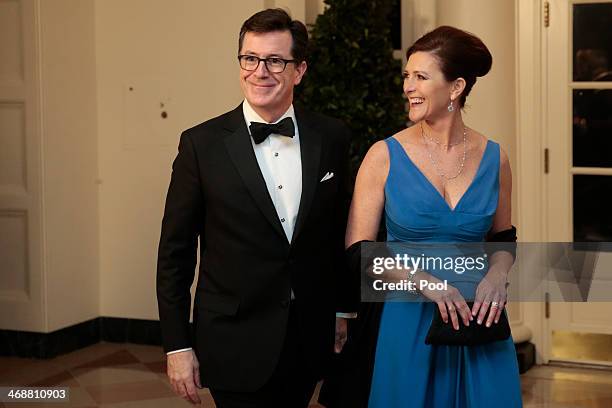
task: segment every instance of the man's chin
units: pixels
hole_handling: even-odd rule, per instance
[[[252,107],[261,108],[265,108],[271,105],[274,100],[274,98],[270,96],[261,97],[263,96],[259,96],[255,97],[247,98],[247,100]]]

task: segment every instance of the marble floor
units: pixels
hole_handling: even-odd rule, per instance
[[[126,344],[101,343],[48,360],[38,360],[0,357],[0,386],[62,386],[70,388],[70,403],[0,403],[0,407],[15,407],[20,408],[50,406],[128,408],[189,407],[188,403],[174,396],[165,375],[165,358],[160,347]],[[532,369],[522,376],[522,384],[525,407],[578,408],[612,407],[612,371],[577,368],[539,366]],[[204,408],[213,408],[214,404],[208,392],[205,388],[199,392]],[[310,408],[321,407],[313,402]]]

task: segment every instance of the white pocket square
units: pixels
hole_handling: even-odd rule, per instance
[[[328,180],[334,177],[334,173],[332,172],[327,172],[324,177],[319,181],[322,182],[323,182]]]

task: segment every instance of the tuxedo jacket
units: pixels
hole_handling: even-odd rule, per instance
[[[193,346],[200,363],[201,380],[205,386],[232,391],[253,391],[265,384],[275,368],[284,342],[290,301],[298,317],[300,345],[315,375],[319,376],[332,354],[335,334],[335,312],[355,312],[358,305],[358,289],[349,275],[344,256],[344,237],[350,197],[348,155],[349,131],[340,121],[294,106],[300,141],[302,176],[302,193],[292,241],[287,240],[259,167],[240,105],[234,110],[196,126],[182,133],[167,195],[158,254],[157,291],[163,343],[165,352]],[[191,302],[190,291],[196,267],[198,239],[200,259],[193,314],[193,333],[189,324]],[[333,173],[334,177],[321,181],[327,173]],[[291,301],[291,289],[296,296]]]

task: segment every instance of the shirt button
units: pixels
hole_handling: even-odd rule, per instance
[[[281,220],[280,221],[284,223],[285,222],[285,218],[281,218]]]
[[[278,157],[279,155],[278,151],[277,153],[276,151],[274,154],[274,157]]]
[[[279,184],[278,189],[282,189],[283,187],[284,186],[280,185]]]

